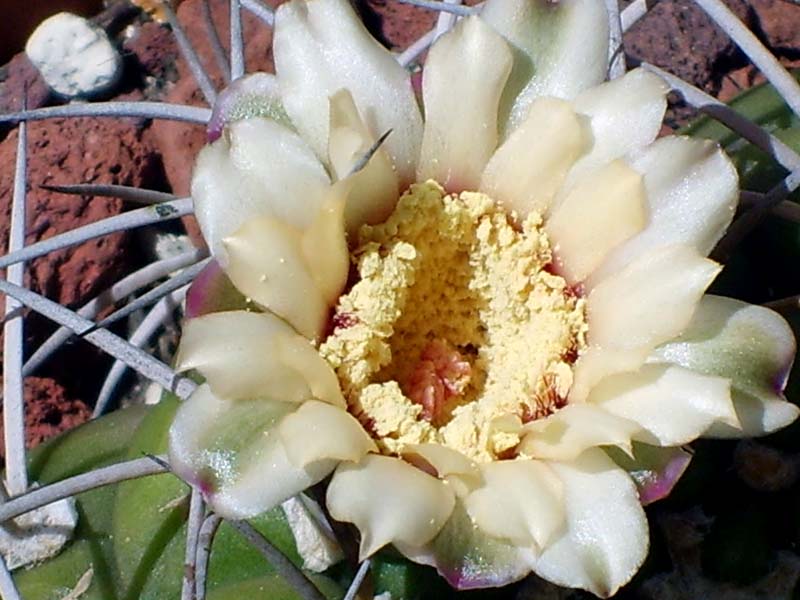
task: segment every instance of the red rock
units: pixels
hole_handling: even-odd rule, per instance
[[[393,50],[398,51],[403,50],[430,30],[436,23],[437,15],[434,11],[422,9],[406,4],[402,4],[394,0],[366,0],[363,5],[363,13],[365,22],[373,35]]]
[[[0,84],[0,112],[8,112],[21,110],[23,106],[23,96],[26,96],[28,109],[35,109],[45,105],[50,95],[50,90],[38,71],[23,52],[15,56],[2,70],[4,74],[3,80]]]
[[[750,0],[750,4],[756,15],[755,30],[760,32],[768,45],[773,51],[779,54],[792,55],[796,59],[800,50],[800,6],[787,0]]]
[[[68,397],[63,387],[52,378],[27,377],[24,384],[26,436],[26,446],[30,448],[62,432],[73,428],[89,420],[91,412],[84,402]],[[0,459],[4,459],[4,449],[0,443]],[[2,419],[0,419],[0,439],[2,439]],[[0,406],[0,416],[3,410]]]
[[[159,92],[166,82],[176,78],[176,64],[178,57],[178,48],[174,37],[169,29],[155,22],[148,21],[135,28],[132,36],[123,42],[123,51],[126,55],[134,57],[142,71],[142,76],[151,77],[155,80]]]
[[[147,187],[153,184],[158,172],[157,158],[149,146],[142,144],[139,124],[129,119],[64,119],[29,123],[28,212],[26,244],[29,244],[121,212],[124,204],[118,199],[65,195],[41,189],[40,184],[85,183],[112,183]],[[31,288],[67,306],[79,304],[98,292],[120,274],[126,265],[126,249],[125,234],[119,233],[89,241],[78,246],[60,250],[33,261],[28,270],[27,280]],[[0,245],[6,249],[17,139],[15,130],[0,146]]]
[[[710,92],[715,92],[719,87],[722,74],[728,70],[719,68],[725,63],[744,67],[744,60],[733,43],[692,0],[662,0],[626,33],[624,40],[626,53],[636,60],[649,62],[665,69],[689,82]],[[740,18],[747,19],[749,14],[746,3],[742,0],[730,0],[728,4]]]

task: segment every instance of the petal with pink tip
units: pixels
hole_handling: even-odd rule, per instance
[[[641,441],[660,446],[676,446],[688,443],[698,438],[714,423],[723,423],[736,428],[739,424],[731,398],[729,381],[725,378],[702,375],[678,366],[662,365],[644,365],[638,371],[607,377],[592,389],[587,401],[603,408],[611,413],[638,423],[644,431],[634,437]]]
[[[676,364],[703,374],[729,379],[733,402],[740,425],[736,426],[722,422],[717,423],[706,433],[706,437],[745,437],[761,435],[775,431],[794,421],[800,412],[797,406],[786,401],[783,392],[795,356],[796,344],[791,328],[779,314],[769,309],[722,297],[709,295],[703,298],[691,322],[680,336],[656,349],[649,360]]]
[[[396,458],[378,455],[368,455],[357,464],[343,463],[336,470],[327,491],[327,506],[332,516],[337,520],[353,523],[361,532],[360,559],[365,559],[386,544],[395,542],[412,546],[422,546],[433,539],[451,515],[455,501],[453,492],[441,481]]]
[[[169,448],[170,464],[177,475],[188,482],[197,485],[214,511],[227,518],[239,519],[252,517],[275,506],[321,480],[333,470],[337,460],[321,460],[303,467],[297,467],[288,458],[276,429],[281,420],[297,406],[292,403],[264,400],[226,400],[215,396],[207,385],[202,385],[178,410],[169,433]]]
[[[516,545],[538,549],[544,548],[564,526],[563,487],[560,480],[545,463],[533,460],[497,461],[485,464],[481,468],[485,484],[472,492],[464,501],[465,507],[477,526],[489,535],[509,540]]]
[[[435,567],[454,589],[463,590],[492,587],[500,587],[521,579],[529,574],[535,562],[536,553],[529,547],[516,546],[508,541],[490,536],[474,525],[462,502],[457,501],[452,514],[437,536],[427,545],[417,547],[395,544],[398,550],[412,561]]]
[[[605,258],[618,245],[641,231],[646,223],[645,193],[641,175],[619,159],[595,171],[572,189],[555,207],[545,225],[545,229],[554,245],[554,250],[560,274],[571,284],[583,281]]]
[[[276,11],[273,50],[284,106],[296,127],[320,157],[327,157],[330,119],[328,98],[343,87],[349,90],[370,132],[377,139],[387,131],[393,130],[384,146],[398,173],[402,188],[413,181],[422,130],[422,119],[411,85],[408,72],[396,62],[395,58],[371,36],[348,2],[344,0],[292,0],[281,5]]]
[[[487,164],[482,176],[479,189],[501,204],[509,211],[515,211],[522,219],[533,210],[544,214],[562,184],[567,172],[587,148],[588,141],[586,128],[568,102],[550,97],[537,99],[531,106],[527,118],[496,151]]]
[[[574,166],[567,177],[566,184],[568,188],[595,169],[609,162],[640,150],[654,141],[661,128],[666,106],[666,96],[669,88],[660,77],[639,68],[631,71],[621,77],[587,89],[575,98],[573,105],[577,112],[588,117],[593,142],[590,150]]]
[[[608,66],[608,18],[604,3],[596,0],[562,0],[558,2],[547,0],[487,0],[480,16],[508,41],[515,50],[514,66],[501,103],[501,117],[508,120],[505,130],[507,136],[525,120],[530,106],[538,97],[547,96],[571,99],[583,90],[600,83],[605,79]]]
[[[344,409],[321,402],[311,400],[304,403],[293,413],[285,417],[278,426],[278,431],[287,455],[293,464],[300,468],[320,460],[332,459],[356,462],[369,452],[377,450],[374,443],[357,420]]]
[[[423,72],[423,95],[425,110],[425,120],[420,159],[417,171],[417,181],[436,180],[450,192],[476,189],[480,180],[480,175],[498,144],[497,118],[498,104],[512,65],[512,54],[505,40],[477,17],[468,17],[457,24],[454,29],[441,37],[430,49]]]
[[[633,449],[633,457],[628,456],[614,448],[605,448],[606,452],[618,466],[627,472],[637,486],[641,504],[645,506],[669,496],[674,487],[678,482],[689,465],[692,457],[691,453],[679,447],[659,447],[642,443],[634,442]]]
[[[641,507],[635,486],[628,475],[611,461],[602,450],[594,449],[586,452],[574,461],[567,463],[550,463],[551,468],[561,480],[564,488],[566,516],[566,529],[562,536],[549,545],[538,559],[534,570],[540,576],[560,586],[585,589],[602,598],[610,597],[635,574],[647,555],[649,540],[647,519]]]
[[[648,206],[649,221],[643,231],[617,248],[586,282],[588,287],[592,287],[640,256],[656,248],[677,244],[692,246],[703,256],[707,256],[730,224],[736,209],[739,194],[737,174],[730,160],[717,145],[706,140],[670,136],[659,139],[641,153],[628,158],[632,167],[643,174]]]
[[[520,453],[533,458],[566,461],[573,460],[588,449],[600,446],[615,446],[627,453],[631,454],[631,440],[640,431],[640,426],[631,420],[614,415],[602,408],[589,404],[570,404],[545,418],[532,421],[523,427],[522,439],[519,448]]]
[[[330,97],[330,121],[328,147],[328,156],[331,167],[338,180],[350,177],[350,189],[345,206],[345,222],[348,235],[354,236],[361,225],[379,223],[385,220],[393,210],[398,198],[398,179],[390,159],[382,148],[378,149],[360,171],[354,174],[354,169],[376,142],[376,138],[370,133],[357,109],[350,92],[343,88]]]
[[[268,398],[288,402],[301,402],[313,397],[338,406],[345,406],[336,377],[328,364],[307,341],[282,320],[272,314],[241,311],[215,313],[189,320],[185,323],[176,363],[178,370],[198,369],[215,394],[228,399]]]
[[[307,227],[319,211],[329,187],[329,179],[322,165],[308,146],[296,133],[268,119],[253,118],[234,122],[229,125],[220,139],[202,149],[195,163],[191,190],[196,216],[204,237],[214,256],[224,268],[227,264],[227,257],[221,241],[255,217],[270,216],[295,227]]]
[[[686,246],[669,246],[654,249],[603,281],[592,290],[587,298],[588,348],[575,364],[574,371],[575,379],[570,392],[570,400],[575,401],[585,400],[591,388],[603,378],[618,372],[631,371],[639,367],[654,348],[681,333],[688,324],[701,297],[721,268],[718,264],[699,255],[693,248]]]
[[[212,259],[193,280],[186,295],[185,310],[186,319],[191,319],[208,314],[218,312],[247,309],[249,304],[246,299],[235,287],[216,260]]]

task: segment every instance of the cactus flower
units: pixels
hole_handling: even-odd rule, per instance
[[[180,370],[197,370],[206,381],[180,408],[170,432],[170,457],[176,473],[200,488],[215,511],[232,519],[255,516],[328,477],[326,504],[331,516],[358,528],[362,560],[389,543],[412,561],[432,565],[457,589],[505,585],[533,572],[549,581],[607,597],[632,578],[647,556],[649,531],[642,505],[666,496],[689,462],[682,446],[700,437],[756,437],[786,426],[799,412],[782,394],[796,345],[786,321],[768,309],[704,293],[721,268],[707,256],[733,219],[738,196],[737,175],[727,156],[711,142],[681,137],[658,138],[668,90],[658,77],[639,69],[607,82],[608,16],[598,0],[487,0],[480,15],[463,18],[431,47],[422,73],[421,108],[407,72],[367,31],[345,0],[292,0],[277,9],[274,38],[276,76],[259,74],[235,83],[216,108],[209,143],[196,160],[192,189],[198,220],[217,264],[189,294],[189,309],[177,360]]]

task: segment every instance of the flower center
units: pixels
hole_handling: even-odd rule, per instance
[[[586,342],[585,304],[561,278],[548,270],[552,260],[551,248],[539,214],[532,214],[516,229],[507,216],[487,195],[469,192],[448,196],[436,182],[413,185],[400,199],[394,213],[382,225],[362,227],[352,258],[358,269],[357,282],[340,299],[332,320],[333,330],[320,348],[321,355],[334,367],[351,410],[375,437],[382,452],[399,455],[407,444],[442,443],[480,462],[513,456],[523,423],[548,415],[564,405],[572,380],[571,364]]]

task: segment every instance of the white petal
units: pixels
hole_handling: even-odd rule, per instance
[[[300,241],[300,248],[309,272],[324,300],[331,306],[335,304],[346,282],[350,263],[349,254],[344,229],[344,215],[345,201],[353,183],[352,178],[335,184],[329,189],[327,199],[310,225],[302,234]]]
[[[335,472],[327,491],[327,505],[331,514],[336,520],[354,523],[361,533],[360,560],[366,558],[385,545],[394,541],[412,546],[422,546],[434,538],[452,513],[455,501],[454,494],[444,483],[398,459],[379,455],[368,455],[359,464],[342,463]]]
[[[252,118],[234,122],[225,129],[220,139],[202,149],[195,163],[191,190],[196,216],[204,236],[214,256],[223,267],[228,262],[221,240],[237,231],[244,223],[256,217],[272,216],[295,227],[307,227],[322,205],[329,182],[326,172],[312,151],[298,135],[285,127],[267,119]]]
[[[675,244],[691,245],[702,255],[707,256],[726,230],[734,215],[738,200],[738,176],[729,158],[714,143],[704,140],[670,136],[658,140],[637,156],[630,157],[632,167],[643,174],[648,204],[649,221],[647,227],[638,235],[616,249],[587,283],[590,287],[646,252],[659,247]]]
[[[384,221],[392,212],[398,198],[398,180],[391,161],[383,148],[379,148],[372,156],[367,164],[357,173],[351,176],[351,187],[345,207],[345,222],[348,233],[353,237],[362,224],[376,224]],[[339,181],[349,176],[362,158],[367,154],[376,141],[364,123],[348,90],[342,89],[330,97],[330,133],[328,143],[328,156],[331,167]]]
[[[722,378],[702,375],[681,367],[666,365],[645,365],[634,373],[626,373],[606,378],[593,388],[587,400],[614,414],[636,422],[644,429],[643,434],[634,436],[637,440],[662,446],[679,446],[697,439],[716,421],[735,427],[739,425],[731,397],[729,380]]]
[[[423,444],[408,444],[403,447],[402,457],[413,465],[417,466],[448,483],[458,497],[464,497],[482,482],[480,467],[473,461],[460,452],[436,443],[425,443]],[[419,459],[423,461],[422,465],[418,464]],[[431,468],[436,472],[431,472]]]
[[[248,221],[233,235],[224,240],[229,259],[226,271],[236,288],[248,297],[286,320],[300,333],[310,339],[317,339],[323,332],[330,306],[334,305],[346,281],[349,263],[343,225],[343,201],[335,200],[323,205],[315,220],[306,231],[301,231],[273,218],[265,217]]]
[[[341,406],[345,406],[335,375],[328,364],[305,339],[298,335],[290,326],[274,315],[241,311],[232,311],[211,314],[185,321],[177,359],[177,370],[197,369],[204,376],[214,393],[224,398],[237,399],[269,398],[289,402],[300,402],[314,397]]]
[[[635,486],[629,476],[615,465],[601,450],[590,450],[571,463],[551,463],[551,467],[560,478],[564,487],[567,529],[564,535],[546,548],[536,565],[535,570],[538,575],[560,586],[582,588],[604,598],[613,595],[618,588],[630,580],[642,564],[647,554],[649,543],[647,519],[641,507]]]
[[[553,198],[560,187],[568,170],[588,146],[587,130],[568,102],[553,98],[540,98],[533,103],[526,119],[497,150],[488,163],[481,179],[480,190],[490,196],[510,211],[515,211],[523,218],[531,211],[546,212]]]
[[[508,115],[509,122],[505,132],[511,133],[525,118],[532,102],[538,97],[549,96],[570,99],[586,88],[601,83],[606,77],[609,38],[607,14],[604,3],[596,0],[562,0],[558,2],[547,0],[487,0],[480,16],[510,42],[517,56],[501,106],[501,115]]]
[[[372,38],[347,1],[343,0],[294,0],[281,5],[276,12],[273,48],[276,68],[282,91],[284,105],[292,121],[321,158],[327,156],[329,131],[329,97],[342,88],[349,89],[371,134],[377,138],[391,129],[392,133],[384,145],[396,168],[403,187],[413,181],[422,130],[422,119],[411,87],[409,75],[396,61],[389,51]]]
[[[258,400],[226,400],[216,397],[207,385],[201,385],[188,400],[181,405],[175,417],[169,433],[169,447],[170,463],[177,475],[199,487],[214,510],[223,517],[238,519],[252,517],[275,506],[321,480],[333,470],[337,460],[321,460],[300,469],[290,462],[275,427],[297,405],[285,402]]]
[[[614,415],[596,406],[588,404],[570,404],[545,418],[533,421],[524,426],[522,439],[518,450],[525,455],[536,458],[567,461],[573,460],[589,448],[601,446],[616,446],[631,455],[631,440],[641,428],[635,422]]]
[[[497,121],[498,104],[512,65],[512,54],[505,40],[477,17],[469,17],[458,23],[454,29],[440,38],[432,47],[426,60],[423,72],[423,94],[425,110],[425,125],[417,177],[419,181],[434,179],[450,191],[475,190],[480,180],[480,175],[497,145],[498,140]]]
[[[649,360],[678,364],[698,372],[730,379],[733,400],[740,426],[736,427],[719,423],[712,427],[706,436],[721,437],[746,437],[766,434],[781,428],[795,420],[800,412],[794,404],[785,401],[783,391],[794,360],[796,345],[791,328],[779,314],[767,308],[751,305],[737,300],[715,296],[704,296],[692,320],[680,337],[656,349]]]
[[[580,181],[553,210],[545,225],[545,229],[553,243],[560,274],[571,284],[579,283],[596,268],[614,248],[642,230],[646,222],[645,194],[641,175],[620,160],[607,164]]]
[[[466,498],[465,506],[479,528],[492,536],[508,539],[520,546],[529,546],[533,544],[538,548],[544,548],[564,526],[563,487],[560,480],[545,463],[532,460],[515,460],[488,463],[481,466],[485,484]]]
[[[307,401],[300,406],[298,410],[284,418],[277,428],[287,455],[295,466],[304,467],[319,460],[330,459],[357,461],[369,452],[378,450],[372,440],[356,419],[345,410],[328,404],[316,401]]]
[[[577,162],[568,175],[566,185],[570,186],[597,167],[636,151],[653,142],[660,131],[666,107],[666,98],[669,88],[661,78],[640,68],[631,71],[622,77],[606,82],[582,92],[572,103],[577,112],[588,117],[593,141],[591,150]]]
[[[720,265],[702,257],[688,246],[669,246],[656,249],[639,258],[621,271],[609,277],[592,290],[587,298],[588,348],[575,364],[574,372],[575,380],[570,391],[570,400],[575,401],[584,399],[590,388],[603,378],[616,372],[635,370],[654,348],[681,333],[688,324],[703,293],[719,272]]]

